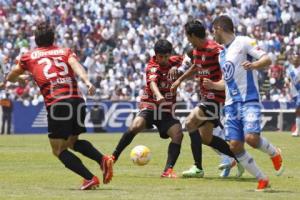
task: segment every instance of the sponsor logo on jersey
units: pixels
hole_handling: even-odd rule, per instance
[[[224,80],[227,81],[231,81],[233,77],[235,71],[235,67],[233,63],[231,61],[227,61],[222,65],[222,69],[224,76]]]

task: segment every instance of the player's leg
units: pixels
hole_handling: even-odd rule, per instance
[[[192,154],[193,154],[194,164],[191,168],[183,172],[182,173],[183,177],[202,177],[204,176],[204,172],[202,166],[202,143],[200,133],[198,129],[199,125],[201,125],[205,121],[198,119],[201,118],[196,116],[202,116],[204,119],[204,114],[202,110],[198,107],[197,107],[192,110],[192,111],[188,116],[186,120],[186,127],[190,137]]]
[[[78,174],[84,178],[84,183],[81,187],[82,190],[91,189],[98,186],[99,182],[98,178],[91,173],[84,165],[80,159],[74,154],[68,150],[69,145],[68,140],[74,133],[74,123],[77,123],[77,120],[73,113],[77,111],[74,105],[74,99],[70,99],[63,102],[57,103],[47,108],[48,110],[48,127],[49,135],[48,135],[52,149],[54,155],[58,157],[61,162],[65,165],[65,167]],[[76,133],[80,134],[81,132]]]
[[[169,137],[171,138],[171,142],[169,143],[168,150],[168,154],[166,163],[163,174],[160,176],[164,177],[175,178],[176,174],[173,172],[173,168],[175,165],[180,153],[182,140],[183,138],[182,128],[180,123],[177,119],[173,119],[170,115],[166,115],[163,119],[158,126],[159,131],[162,138],[166,138]],[[166,117],[169,116],[171,117]]]
[[[261,120],[261,106],[257,104],[245,104],[242,108],[242,114],[244,127],[245,139],[248,144],[254,148],[255,148],[269,155],[273,163],[277,175],[281,175],[284,169],[283,165],[282,164],[282,159],[280,149],[277,148],[265,138],[261,136],[261,128],[260,124]]]
[[[52,149],[53,154],[65,165],[65,167],[84,178],[86,180],[92,180],[94,176],[83,164],[81,160],[74,154],[72,152],[68,151],[68,144],[66,139],[54,138],[49,138],[49,139]]]
[[[269,182],[267,177],[258,167],[252,156],[247,152],[245,151],[244,146],[244,142],[245,138],[244,133],[244,127],[245,125],[243,119],[243,114],[242,107],[239,103],[235,103],[224,108],[226,118],[225,123],[225,131],[226,135],[230,141],[230,147],[232,151],[236,156],[238,160],[240,165],[241,165],[252,175],[257,178],[258,182],[258,186],[257,188],[258,190],[262,190],[266,189],[269,185]]]
[[[147,127],[148,121],[147,119],[151,119],[149,120],[150,122],[152,118],[153,120],[153,112],[146,110],[142,110],[138,115],[133,121],[128,130],[123,134],[112,155],[114,160],[118,160],[119,157],[122,152],[132,141],[137,134],[142,131]]]
[[[210,101],[211,102],[207,102],[200,104],[200,108],[204,114],[207,119],[205,123],[202,123],[199,127],[200,132],[201,134],[202,142],[207,145],[212,147],[212,148],[216,149],[220,152],[231,157],[235,158],[234,154],[231,151],[229,146],[226,141],[219,137],[213,135],[213,129],[221,124],[220,121],[220,104],[216,102]]]
[[[232,166],[233,168],[236,164],[236,163],[235,159],[224,154],[219,152],[219,151],[213,148],[212,148],[220,157],[220,164],[218,168],[220,170],[222,170],[220,174],[220,177],[224,178],[229,176]],[[219,137],[224,140],[226,141],[225,138],[225,134],[223,126],[222,125],[222,129],[219,125],[218,127],[214,128],[213,133],[213,135]]]

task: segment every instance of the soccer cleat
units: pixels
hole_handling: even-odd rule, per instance
[[[275,156],[271,157],[272,162],[275,170],[276,170],[276,175],[279,176],[283,173],[284,169],[284,167],[282,163],[283,162],[281,154],[281,151],[278,147],[277,150],[277,154]]]
[[[161,177],[164,178],[177,178],[177,176],[173,169],[171,168],[169,168],[161,174]]]
[[[221,170],[222,170],[220,174],[221,179],[222,178],[225,178],[229,176],[232,166],[233,168],[236,164],[236,161],[234,159],[228,158],[226,155],[225,157],[223,156],[222,162],[219,166],[218,169]]]
[[[219,170],[223,170],[229,168],[233,168],[236,164],[236,162],[233,158],[232,160],[227,158],[225,160],[224,158],[222,162],[218,167]]]
[[[292,137],[299,137],[300,136],[297,132],[296,130],[294,133],[293,131],[292,135],[291,133]]]
[[[88,190],[97,189],[95,188],[99,187],[100,182],[98,178],[99,177],[94,176],[91,180],[87,180],[85,179],[83,180],[83,184],[81,185],[80,190]]]
[[[114,160],[112,156],[103,156],[100,166],[102,170],[103,174],[103,183],[106,184],[110,182],[113,176],[113,166]]]
[[[254,191],[261,192],[265,191],[270,188],[269,180],[267,179],[263,180],[265,179],[262,179],[258,181],[258,185],[256,190]]]
[[[230,167],[223,169],[220,174],[219,176],[222,178],[225,178],[229,176],[231,169]]]
[[[196,167],[198,166],[193,165],[189,170],[182,172],[182,176],[185,178],[202,178],[204,175],[204,170],[202,170],[198,168]]]

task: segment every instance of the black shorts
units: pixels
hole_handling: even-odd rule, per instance
[[[214,124],[214,128],[215,127],[221,126],[219,127],[223,128],[223,126],[220,121],[220,117],[221,113],[220,113],[222,105],[221,103],[213,101],[208,101],[204,102],[205,101],[201,102],[200,103],[198,106],[204,113],[208,119],[204,121],[206,122],[210,122]],[[204,124],[203,122],[202,125]]]
[[[152,110],[141,110],[138,114],[138,116],[142,117],[145,119],[146,123],[146,128],[148,129],[152,129],[154,124],[156,126],[159,132],[161,138],[165,139],[169,138],[169,135],[167,133],[169,129],[170,128],[174,125],[176,124],[180,124],[180,121],[177,119],[173,118],[172,114],[168,112],[163,112],[161,113],[161,117],[156,113]]]
[[[48,129],[49,134],[48,137],[52,139],[68,139],[69,136],[74,136],[86,132],[86,129],[84,123],[86,115],[86,106],[84,100],[79,98],[73,98],[69,99],[63,100],[56,103],[47,107]]]

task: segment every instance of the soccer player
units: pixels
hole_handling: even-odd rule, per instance
[[[34,34],[37,47],[22,55],[19,62],[7,76],[7,81],[14,82],[26,79],[25,71],[30,72],[33,78],[39,87],[43,96],[47,110],[49,138],[53,153],[65,166],[65,167],[84,178],[83,183],[80,188],[82,190],[93,189],[100,184],[99,179],[88,170],[77,156],[67,149],[69,148],[82,154],[98,163],[103,171],[103,182],[108,183],[111,179],[113,175],[113,161],[109,156],[105,156],[101,153],[88,141],[79,139],[80,134],[86,132],[84,121],[86,113],[86,106],[78,87],[77,82],[75,78],[75,74],[81,78],[87,86],[89,95],[95,94],[95,88],[89,80],[87,74],[82,66],[77,60],[77,56],[68,48],[62,48],[54,45],[55,34],[54,29],[49,23],[45,22],[38,23]]]
[[[296,91],[296,94],[294,98],[296,103],[296,129],[292,134],[293,137],[299,137],[300,135],[300,58],[299,54],[295,54],[297,53],[293,54],[291,58],[292,58],[291,63],[288,67],[286,72],[289,78],[292,85],[294,91]]]
[[[213,129],[221,125],[219,119],[220,113],[220,109],[225,100],[225,95],[224,88],[218,88],[215,83],[220,81],[222,78],[222,74],[218,60],[218,55],[222,48],[220,45],[213,41],[206,38],[206,31],[204,26],[199,20],[192,20],[185,24],[185,33],[189,42],[193,45],[194,48],[192,53],[193,59],[193,65],[181,76],[174,82],[171,88],[172,91],[177,89],[181,82],[189,77],[196,75],[199,81],[201,98],[200,105],[191,112],[187,118],[186,125],[191,141],[191,147],[193,156],[195,163],[189,170],[183,172],[183,177],[203,177],[204,173],[202,165],[202,142],[207,145],[231,157],[235,156],[230,150],[229,145],[221,138],[213,135]]]
[[[176,92],[170,92],[170,87],[174,80],[168,78],[168,71],[174,66],[180,67],[182,60],[182,56],[171,56],[172,50],[173,50],[172,45],[168,40],[158,40],[155,44],[154,48],[155,56],[150,59],[146,68],[146,84],[143,95],[141,97],[140,110],[127,131],[123,134],[112,155],[116,162],[121,153],[132,141],[136,135],[145,129],[150,129],[154,125],[156,126],[162,139],[166,139],[170,137],[171,141],[168,148],[168,153],[166,165],[161,177],[175,178],[177,174],[172,170],[180,153],[182,139],[183,137],[182,128],[180,122],[174,116],[174,104],[176,101]]]
[[[260,97],[258,87],[257,74],[257,70],[262,69],[270,65],[271,61],[267,54],[258,47],[253,39],[245,36],[236,36],[234,32],[234,26],[231,18],[225,15],[221,15],[214,20],[213,25],[213,30],[216,41],[224,45],[224,49],[220,52],[219,59],[222,70],[225,83],[219,82],[218,87],[226,87],[226,100],[224,109],[225,115],[225,129],[226,135],[230,141],[230,146],[240,164],[251,174],[258,179],[257,191],[262,191],[269,187],[269,178],[259,169],[251,155],[244,150],[244,141],[252,147],[260,150],[270,156],[278,176],[283,172],[282,157],[279,149],[274,146],[265,138],[261,136],[261,112]],[[257,61],[252,61],[253,57]]]

